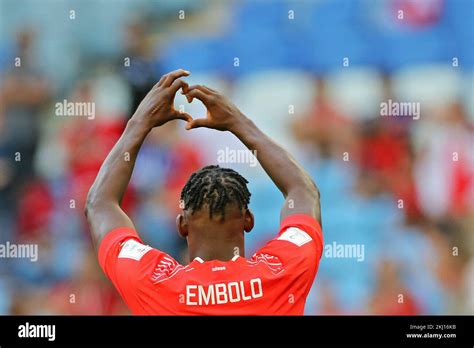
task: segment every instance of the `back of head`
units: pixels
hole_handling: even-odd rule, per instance
[[[181,194],[181,201],[184,205],[183,210],[192,215],[200,211],[208,212],[209,220],[213,221],[217,218],[221,221],[225,221],[226,215],[230,213],[234,210],[241,213],[248,209],[249,200],[251,195],[247,187],[247,180],[234,170],[227,168],[222,168],[217,165],[209,165],[193,173],[184,187]]]
[[[190,258],[199,257],[206,260],[228,260],[237,255],[244,256],[244,231],[249,232],[254,226],[254,216],[248,208],[250,194],[247,185],[248,181],[234,170],[212,165],[207,166],[192,174],[182,191],[181,200],[183,207],[183,213],[178,215],[177,220],[178,233],[187,239]]]

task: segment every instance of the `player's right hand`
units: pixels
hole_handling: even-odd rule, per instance
[[[188,130],[201,127],[211,128],[222,131],[231,131],[242,121],[246,119],[245,115],[227,98],[211,88],[201,85],[194,85],[187,88],[183,88],[183,93],[190,104],[194,98],[199,100],[207,107],[207,117],[188,121],[186,128]]]

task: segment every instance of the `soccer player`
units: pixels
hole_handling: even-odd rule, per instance
[[[189,71],[177,70],[163,76],[145,97],[128,123],[122,135],[105,160],[89,192],[85,211],[99,255],[99,263],[133,313],[140,315],[303,315],[306,299],[316,274],[323,247],[319,192],[313,181],[288,153],[263,133],[226,98],[210,88],[201,85],[189,86],[182,78],[189,75]],[[255,218],[248,207],[250,194],[247,188],[247,180],[232,169],[208,166],[192,174],[182,191],[181,198],[184,206],[176,221],[178,233],[186,238],[191,262],[183,266],[164,252],[143,244],[131,220],[119,206],[130,179],[140,147],[150,130],[176,118],[186,121],[186,129],[205,127],[233,133],[254,153],[264,169],[285,197],[285,202],[281,210],[280,229],[276,236],[250,258],[244,258],[244,234],[252,230]],[[176,92],[181,89],[190,103],[195,98],[203,102],[208,111],[206,119],[195,119],[174,109],[173,103]]]

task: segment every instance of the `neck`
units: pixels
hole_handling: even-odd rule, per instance
[[[210,220],[208,211],[204,210],[195,212],[191,217],[187,215],[188,230],[187,239],[190,261],[197,257],[207,261],[214,260],[227,261],[231,260],[235,255],[245,256],[244,241],[244,221],[242,218],[242,212],[236,209],[232,210],[226,210],[226,219],[223,221],[219,215]]]
[[[230,261],[236,254],[245,258],[244,244],[243,240],[227,241],[220,241],[214,240],[214,241],[203,242],[196,246],[189,245],[189,254],[190,260],[194,260],[194,258],[198,257],[205,261],[217,260],[224,261]]]

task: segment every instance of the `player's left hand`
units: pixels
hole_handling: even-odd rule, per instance
[[[164,124],[169,121],[176,119],[181,119],[187,121],[187,122],[192,121],[192,117],[187,113],[176,110],[173,105],[176,92],[180,89],[186,90],[188,88],[188,84],[180,78],[183,77],[188,76],[191,72],[181,69],[170,72],[162,76],[158,83],[154,86],[141,102],[131,119],[136,121],[140,124],[150,129]]]

